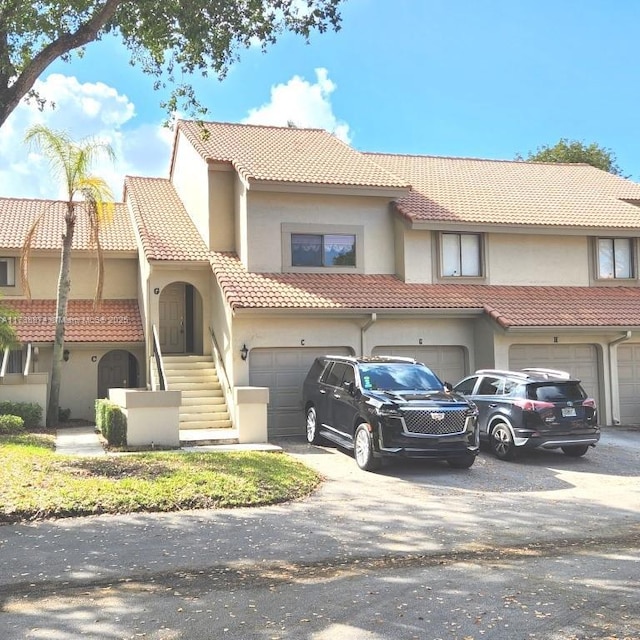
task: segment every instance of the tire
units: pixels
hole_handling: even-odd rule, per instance
[[[511,432],[507,424],[503,422],[497,423],[491,433],[490,440],[490,445],[493,452],[496,457],[501,460],[510,461],[514,459],[516,455],[516,449]]]
[[[308,444],[319,444],[322,440],[322,439],[318,432],[317,415],[315,408],[312,406],[307,409],[306,418],[306,436]]]
[[[447,459],[449,466],[455,469],[468,469],[474,464],[476,457],[475,455],[468,455],[459,457]]]
[[[572,457],[580,457],[586,454],[589,448],[589,445],[574,445],[570,446],[565,446],[561,447],[561,448],[565,455]]]
[[[368,425],[364,424],[360,424],[356,430],[354,438],[354,457],[357,464],[362,470],[369,471],[373,471],[381,467],[381,460],[374,456],[374,451],[372,435],[369,431]]]

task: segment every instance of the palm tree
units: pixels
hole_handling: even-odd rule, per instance
[[[96,250],[98,261],[97,279],[94,306],[99,305],[102,295],[103,273],[103,259],[99,235],[99,228],[111,218],[114,206],[112,193],[105,180],[89,173],[92,164],[102,153],[112,160],[115,156],[112,147],[91,137],[75,143],[66,133],[52,130],[42,125],[35,125],[28,130],[25,136],[25,142],[41,151],[49,163],[52,175],[62,178],[66,191],[65,211],[64,215],[65,229],[62,239],[61,258],[57,294],[55,336],[46,422],[47,427],[57,427],[66,317],[71,283],[70,276],[70,265],[72,244],[78,214],[87,216],[90,230],[90,243]],[[30,251],[38,228],[46,212],[38,217],[28,231],[22,250],[21,263],[21,279],[26,297],[30,297],[28,275]]]

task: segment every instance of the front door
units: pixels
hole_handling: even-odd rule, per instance
[[[163,353],[185,353],[185,318],[186,296],[186,287],[184,283],[173,283],[166,287],[162,292],[159,305],[160,347]]]
[[[98,398],[107,398],[109,388],[128,388],[135,387],[137,383],[137,375],[135,359],[128,351],[122,350],[113,350],[104,355],[101,359],[98,366]]]

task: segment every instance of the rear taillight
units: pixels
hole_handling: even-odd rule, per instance
[[[527,400],[522,399],[514,401],[514,405],[519,407],[524,411],[538,411],[545,410],[554,409],[555,405],[550,402]]]
[[[595,400],[591,398],[588,398],[584,400],[583,399],[582,406],[585,407],[591,408],[595,410],[596,408],[596,404]]]

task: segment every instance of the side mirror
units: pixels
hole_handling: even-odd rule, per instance
[[[348,382],[343,382],[343,388],[351,395],[353,395],[355,390],[355,383],[352,381]]]
[[[453,387],[451,383],[449,382],[444,382],[444,388],[446,392],[450,393],[453,391]]]

